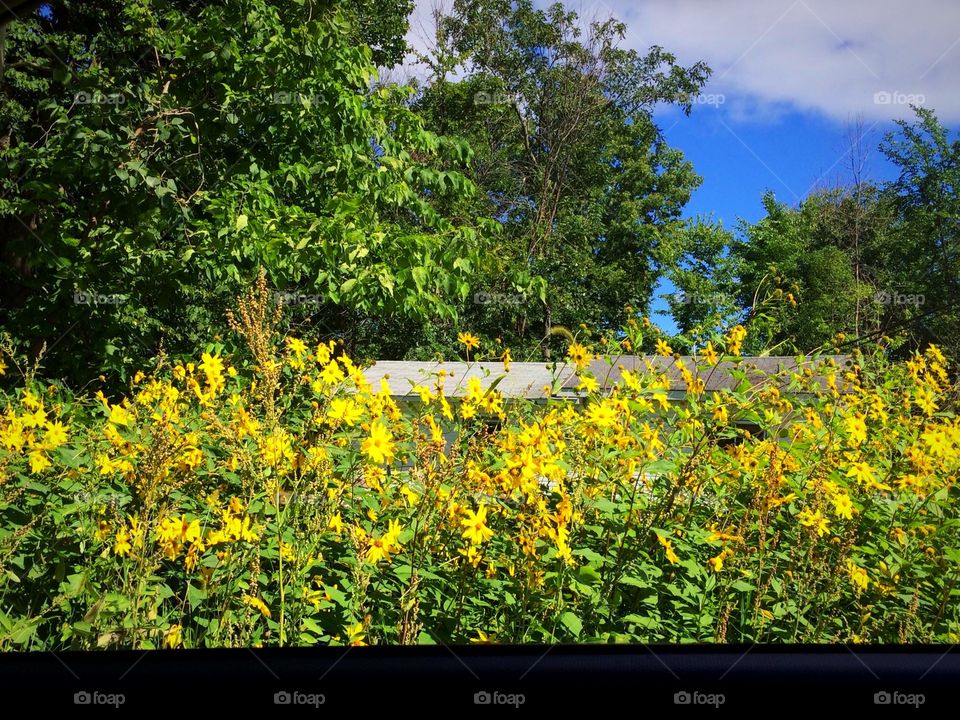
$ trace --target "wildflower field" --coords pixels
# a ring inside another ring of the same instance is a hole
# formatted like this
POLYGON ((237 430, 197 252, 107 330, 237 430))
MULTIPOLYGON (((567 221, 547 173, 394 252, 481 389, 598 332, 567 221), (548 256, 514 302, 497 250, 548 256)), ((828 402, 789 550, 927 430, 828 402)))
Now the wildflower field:
MULTIPOLYGON (((385 389, 367 386, 362 370, 333 344, 313 344, 279 332, 262 283, 244 298, 230 324, 248 349, 233 354, 214 344, 181 362, 162 357, 134 377, 124 398, 70 393, 27 370, 21 383, 3 392, 0 422, 0 650, 377 644, 587 642, 957 642, 960 638, 957 478, 960 468, 960 430, 948 362, 934 346, 897 365, 876 354, 854 353, 847 368, 826 357, 775 382, 754 383, 739 369, 735 388, 706 394, 702 381, 720 361, 738 360, 744 329, 737 325, 683 370, 688 401, 674 405, 661 372, 626 373, 610 394, 601 394, 586 368, 596 349, 573 341, 566 359, 581 369, 582 402, 554 398, 544 404, 508 399, 472 381, 463 399, 451 402, 429 378, 413 389, 420 402, 401 409, 385 389), (749 422, 763 432, 748 434, 734 423, 749 422)), ((641 344, 642 325, 631 322, 603 351, 610 357, 641 344)), ((460 341, 473 351, 476 338, 463 333, 460 341)), ((17 371, 7 356, 4 381, 17 371)), ((500 350, 506 374, 510 355, 500 350)))

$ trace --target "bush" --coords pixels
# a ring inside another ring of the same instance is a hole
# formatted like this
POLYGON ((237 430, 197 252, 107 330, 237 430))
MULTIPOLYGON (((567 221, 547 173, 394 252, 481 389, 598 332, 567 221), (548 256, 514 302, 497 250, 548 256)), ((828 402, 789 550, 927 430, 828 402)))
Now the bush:
MULTIPOLYGON (((5 394, 0 434, 0 649, 502 642, 958 642, 956 477, 960 466, 960 430, 944 358, 935 346, 900 365, 857 354, 847 369, 825 356, 803 370, 752 384, 737 356, 742 327, 716 341, 738 364, 735 387, 707 395, 701 382, 721 358, 711 352, 683 370, 689 402, 671 402, 662 372, 627 373, 608 396, 591 389, 588 347, 572 344, 569 358, 581 367, 585 400, 515 401, 471 383, 462 401, 451 402, 430 379, 414 390, 422 401, 402 409, 386 390, 367 386, 362 370, 332 344, 311 344, 275 333, 279 319, 262 282, 230 319, 250 351, 230 357, 210 345, 196 362, 177 363, 160 356, 151 371, 134 376, 126 400, 74 395, 27 374, 22 387, 5 394), (736 422, 757 425, 762 432, 746 433, 736 422)), ((640 347, 637 328, 627 327, 628 340, 640 347)))

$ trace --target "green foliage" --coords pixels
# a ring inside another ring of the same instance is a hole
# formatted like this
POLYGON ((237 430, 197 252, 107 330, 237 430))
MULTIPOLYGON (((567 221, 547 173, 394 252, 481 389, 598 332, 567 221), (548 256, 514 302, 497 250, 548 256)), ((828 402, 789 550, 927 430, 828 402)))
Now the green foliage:
POLYGON ((739 314, 751 328, 747 352, 806 352, 833 344, 839 336, 850 344, 887 335, 892 351, 901 355, 935 341, 953 356, 960 350, 960 317, 954 303, 960 289, 960 242, 957 231, 960 208, 955 190, 960 170, 960 141, 952 141, 931 110, 918 109, 914 123, 899 121, 899 132, 889 134, 880 148, 900 171, 897 180, 879 186, 857 180, 849 187, 812 193, 794 208, 778 202, 771 193, 763 198, 766 215, 754 224, 742 223, 735 238, 720 227, 698 220, 676 234, 679 260, 666 273, 687 302, 671 299, 672 315, 682 331, 676 346, 695 344, 739 314), (795 302, 778 302, 775 310, 766 300, 788 296, 795 302))
POLYGON ((435 49, 426 59, 434 72, 416 105, 439 131, 465 137, 476 152, 471 176, 482 189, 476 212, 498 218, 505 226, 496 264, 477 282, 488 295, 513 298, 513 302, 478 304, 466 309, 467 324, 487 335, 499 335, 524 358, 548 349, 551 326, 610 329, 622 322, 626 304, 645 310, 661 269, 672 260, 671 228, 699 180, 680 152, 669 147, 652 121, 652 111, 659 102, 685 104, 700 88, 710 72, 701 62, 685 69, 665 50, 654 46, 645 55, 620 47, 626 28, 616 20, 594 21, 584 30, 578 15, 557 3, 541 11, 528 2, 458 2, 440 22, 435 49), (538 288, 530 285, 534 278, 544 283, 538 288))
POLYGON ((3 325, 36 353, 47 343, 46 365, 56 374, 84 383, 93 367, 125 372, 163 345, 174 350, 194 345, 218 326, 226 301, 262 264, 276 287, 308 295, 293 321, 317 323, 322 331, 359 343, 355 331, 363 318, 419 320, 454 317, 492 230, 490 221, 444 215, 443 202, 472 196, 474 187, 458 170, 470 161, 467 145, 432 133, 407 106, 409 90, 397 86, 377 87, 370 49, 356 43, 344 15, 301 0, 191 5, 140 0, 96 11, 76 2, 54 3, 51 16, 11 26, 2 81, 11 94, 0 119, 6 138, 1 194, 3 325), (101 300, 96 304, 76 303, 76 293, 88 293, 101 300))
POLYGON ((719 223, 708 218, 698 218, 675 230, 673 241, 677 247, 675 262, 666 268, 666 276, 677 290, 666 297, 670 312, 680 331, 674 342, 677 350, 689 350, 694 346, 700 346, 719 328, 726 327, 742 315, 738 278, 738 258, 731 253, 734 242, 733 235, 719 223))
POLYGON ((890 289, 908 295, 924 295, 923 305, 908 304, 891 307, 890 321, 906 327, 904 331, 915 346, 934 341, 946 345, 952 354, 960 351, 960 314, 956 302, 960 292, 960 139, 953 139, 930 108, 914 108, 916 115, 914 122, 898 121, 899 131, 886 137, 880 149, 899 169, 899 178, 885 187, 885 199, 892 205, 896 220, 895 240, 884 253, 889 260, 890 289))
MULTIPOLYGON (((493 388, 447 399, 437 378, 424 378, 424 400, 407 403, 358 381, 358 367, 330 345, 308 346, 289 336, 282 351, 272 327, 246 335, 252 351, 222 357, 212 344, 193 362, 166 364, 133 379, 126 399, 113 403, 98 394, 77 394, 34 377, 0 397, 0 650, 505 642, 511 643, 599 642, 954 643, 960 639, 960 605, 956 604, 960 529, 956 480, 960 467, 956 382, 934 346, 904 363, 890 363, 881 350, 841 366, 833 358, 807 357, 807 367, 748 375, 746 359, 720 355, 736 365, 731 386, 707 393, 694 382, 717 371, 711 360, 681 367, 688 393, 682 402, 667 399, 666 366, 625 374, 609 396, 590 391, 580 399, 506 400, 493 388)), ((255 316, 270 304, 262 283, 253 302, 240 304, 255 316)), ((638 345, 637 330, 623 330, 638 345)))

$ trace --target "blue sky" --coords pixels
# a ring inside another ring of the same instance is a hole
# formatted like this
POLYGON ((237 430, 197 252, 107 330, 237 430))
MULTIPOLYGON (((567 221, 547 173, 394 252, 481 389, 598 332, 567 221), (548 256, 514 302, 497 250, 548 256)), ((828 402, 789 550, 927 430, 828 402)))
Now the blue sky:
MULTIPOLYGON (((563 0, 585 22, 615 17, 627 26, 622 45, 643 52, 653 45, 663 46, 685 66, 704 60, 714 71, 688 118, 672 108, 660 108, 655 116, 670 145, 682 150, 704 180, 686 209, 686 216, 711 215, 733 230, 739 217, 754 222, 762 216, 761 196, 771 189, 780 201, 794 204, 816 187, 832 187, 849 180, 849 132, 853 121, 863 122, 866 178, 880 181, 893 178, 894 170, 877 149, 884 134, 895 129, 894 119, 912 119, 909 102, 934 109, 947 127, 960 128, 960 3, 956 0, 912 0, 908 3, 879 0, 563 0)), ((407 40, 420 51, 430 45, 433 8, 449 8, 452 0, 417 0, 407 40)), ((653 316, 666 331, 675 330, 668 317, 653 316)), ((408 74, 418 75, 415 65, 408 65, 408 74)), ((662 309, 666 303, 658 300, 653 309, 662 309)))
MULTIPOLYGON (((670 145, 683 151, 703 180, 686 208, 685 216, 712 215, 731 230, 739 217, 755 223, 762 215, 761 195, 772 190, 780 201, 794 205, 813 189, 846 184, 850 178, 851 141, 848 135, 852 127, 847 123, 824 117, 815 112, 793 110, 772 121, 744 124, 729 117, 721 107, 702 106, 694 108, 691 116, 685 117, 675 111, 657 113, 657 121, 670 145)), ((893 179, 896 171, 877 148, 884 134, 897 128, 892 121, 867 124, 862 145, 867 157, 865 170, 868 177, 877 180, 893 179)))
MULTIPOLYGON (((712 217, 732 231, 736 231, 739 219, 754 223, 764 215, 761 199, 765 192, 772 191, 779 201, 794 205, 813 190, 847 184, 851 176, 851 135, 853 122, 829 118, 816 111, 790 110, 774 119, 761 122, 743 122, 729 116, 720 105, 699 105, 686 117, 673 109, 657 113, 657 121, 670 145, 683 151, 703 180, 685 209, 685 218, 712 217)), ((864 179, 880 182, 895 179, 896 169, 877 148, 885 133, 898 129, 893 120, 867 122, 863 125, 864 179)), ((658 297, 653 303, 651 319, 667 332, 674 333, 677 329, 671 318, 656 311, 667 310, 666 302, 658 297)), ((673 287, 665 281, 657 291, 657 295, 673 292, 673 287)))

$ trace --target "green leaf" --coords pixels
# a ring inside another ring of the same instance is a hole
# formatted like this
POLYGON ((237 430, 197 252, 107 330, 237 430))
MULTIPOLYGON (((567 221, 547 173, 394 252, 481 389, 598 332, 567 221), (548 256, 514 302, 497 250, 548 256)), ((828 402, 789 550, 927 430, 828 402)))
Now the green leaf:
POLYGON ((575 637, 579 637, 582 631, 582 621, 573 612, 567 611, 560 618, 561 622, 566 628, 572 632, 575 637))
POLYGON ((595 568, 590 565, 585 565, 578 568, 577 573, 578 576, 581 581, 589 585, 598 583, 601 579, 599 572, 595 568))
POLYGON ((188 584, 187 589, 187 597, 192 610, 195 610, 203 603, 207 596, 206 592, 202 589, 196 587, 191 584, 188 584))

